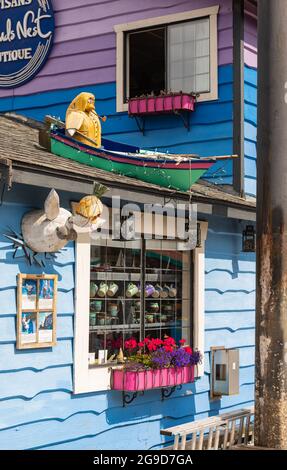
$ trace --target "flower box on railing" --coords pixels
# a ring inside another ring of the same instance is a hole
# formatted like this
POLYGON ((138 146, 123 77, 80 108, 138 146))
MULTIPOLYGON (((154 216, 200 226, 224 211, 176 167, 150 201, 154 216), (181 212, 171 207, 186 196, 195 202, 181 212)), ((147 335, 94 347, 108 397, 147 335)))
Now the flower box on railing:
POLYGON ((133 116, 142 116, 148 114, 156 114, 169 113, 183 111, 194 111, 196 95, 192 93, 186 93, 181 92, 177 93, 162 94, 158 96, 149 96, 149 95, 142 97, 130 98, 128 102, 128 111, 129 115, 133 116))
POLYGON ((113 369, 112 374, 111 389, 123 391, 138 392, 152 389, 161 388, 173 387, 184 384, 194 382, 194 365, 182 367, 173 367, 161 369, 142 370, 144 369, 136 370, 129 370, 125 368, 119 369, 113 369))

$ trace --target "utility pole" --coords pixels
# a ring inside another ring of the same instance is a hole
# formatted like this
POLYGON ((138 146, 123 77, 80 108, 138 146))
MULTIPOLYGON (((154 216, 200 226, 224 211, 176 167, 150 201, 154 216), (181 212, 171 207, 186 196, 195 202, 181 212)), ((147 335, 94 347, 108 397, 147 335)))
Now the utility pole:
POLYGON ((257 275, 256 322, 256 395, 255 418, 255 445, 270 448, 287 449, 287 0, 258 0, 258 155, 257 159, 258 169, 257 190, 257 275))

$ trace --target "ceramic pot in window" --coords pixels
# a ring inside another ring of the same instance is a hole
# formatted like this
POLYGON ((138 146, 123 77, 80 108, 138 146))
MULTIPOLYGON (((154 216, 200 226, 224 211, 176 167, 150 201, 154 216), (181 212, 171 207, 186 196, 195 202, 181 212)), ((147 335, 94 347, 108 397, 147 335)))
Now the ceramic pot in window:
POLYGON ((154 288, 155 289, 153 293, 152 292, 152 297, 155 298, 159 298, 162 290, 162 287, 161 286, 157 284, 154 288))
POLYGON ((160 293, 160 297, 163 298, 167 298, 169 295, 169 288, 166 284, 162 289, 160 293))
POLYGON ((107 293, 108 289, 108 285, 105 282, 101 282, 98 290, 98 296, 101 297, 105 297, 107 293))
POLYGON ((153 323, 154 321, 154 315, 150 314, 146 314, 146 322, 149 323, 153 323))
POLYGON ((172 298, 176 297, 177 293, 177 289, 173 286, 172 285, 169 289, 169 297, 173 297, 172 298))
POLYGON ((133 297, 134 296, 138 293, 139 289, 138 289, 137 285, 136 285, 132 283, 131 282, 128 286, 128 287, 126 291, 126 297, 129 298, 133 297))
POLYGON ((102 308, 102 301, 99 300, 94 302, 94 307, 96 312, 100 312, 102 308))
POLYGON ((90 313, 89 320, 90 327, 91 326, 95 326, 96 324, 96 315, 98 314, 94 313, 90 313))
POLYGON ((113 303, 111 303, 110 305, 109 303, 108 310, 109 314, 113 317, 117 317, 118 313, 118 305, 113 303))
POLYGON ((155 289, 153 285, 149 284, 147 284, 145 288, 145 296, 148 297, 152 296, 152 295, 155 291, 155 289))
POLYGON ((115 283, 114 282, 110 284, 108 289, 107 292, 108 297, 113 297, 117 292, 119 288, 119 286, 115 283))
POLYGON ((157 313, 159 310, 159 304, 156 302, 151 302, 149 306, 150 310, 154 313, 157 313))
POLYGON ((96 296, 98 290, 98 286, 95 283, 91 282, 90 285, 90 297, 92 298, 96 296))
POLYGON ((102 315, 98 315, 97 318, 97 325, 101 325, 101 326, 105 325, 105 316, 104 314, 102 315))

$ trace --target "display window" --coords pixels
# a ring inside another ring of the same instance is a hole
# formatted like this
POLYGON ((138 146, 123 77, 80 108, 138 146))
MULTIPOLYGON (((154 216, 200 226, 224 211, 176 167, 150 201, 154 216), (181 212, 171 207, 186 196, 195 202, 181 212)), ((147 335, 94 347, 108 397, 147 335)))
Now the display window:
POLYGON ((89 367, 115 362, 120 350, 127 339, 134 339, 138 342, 147 337, 164 339, 167 335, 177 339, 185 338, 190 345, 192 324, 191 317, 192 295, 191 281, 192 267, 190 252, 177 251, 177 241, 161 240, 148 240, 120 241, 102 240, 91 244, 89 315, 89 367))
MULTIPOLYGON (((182 250, 180 241, 165 238, 157 240, 158 233, 150 233, 148 238, 143 236, 138 239, 129 241, 106 238, 92 239, 88 233, 79 233, 76 244, 75 285, 74 362, 74 393, 86 393, 111 389, 111 372, 114 367, 118 367, 124 346, 124 341, 134 338, 137 342, 147 337, 163 339, 167 335, 179 340, 184 338, 187 345, 204 352, 204 289, 205 242, 207 235, 207 222, 200 222, 201 244, 192 250, 182 250)), ((199 375, 204 374, 204 361, 196 370, 199 375)))

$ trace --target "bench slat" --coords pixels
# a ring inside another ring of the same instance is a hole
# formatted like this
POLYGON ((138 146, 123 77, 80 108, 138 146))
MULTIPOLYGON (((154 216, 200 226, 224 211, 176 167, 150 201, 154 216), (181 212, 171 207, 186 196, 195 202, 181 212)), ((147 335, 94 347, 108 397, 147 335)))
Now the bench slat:
POLYGON ((244 421, 244 417, 249 415, 253 413, 252 408, 248 409, 244 409, 238 410, 234 412, 226 413, 212 417, 206 418, 202 420, 190 422, 169 428, 161 430, 160 432, 162 435, 166 435, 170 436, 183 433, 190 434, 195 430, 199 431, 213 425, 217 425, 226 423, 229 419, 242 418, 244 421))

